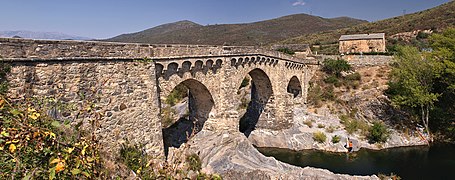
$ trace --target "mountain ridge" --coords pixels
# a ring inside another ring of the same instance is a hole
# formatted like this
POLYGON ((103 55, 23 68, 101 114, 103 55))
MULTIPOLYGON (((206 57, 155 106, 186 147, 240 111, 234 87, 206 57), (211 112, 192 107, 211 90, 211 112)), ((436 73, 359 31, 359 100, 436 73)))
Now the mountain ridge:
POLYGON ((309 33, 324 31, 341 28, 368 22, 367 21, 344 17, 334 18, 324 18, 316 16, 312 16, 307 14, 294 14, 273 19, 249 23, 229 24, 219 24, 203 26, 187 20, 165 24, 134 33, 124 34, 111 38, 102 41, 126 42, 160 44, 197 44, 220 45, 262 45, 309 33), (314 26, 309 26, 310 23, 314 26))
POLYGON ((93 39, 93 38, 71 35, 66 34, 57 32, 45 32, 31 31, 21 30, 18 30, 14 31, 0 31, 0 37, 4 37, 8 38, 17 37, 29 39, 38 39, 57 40, 89 40, 93 39))

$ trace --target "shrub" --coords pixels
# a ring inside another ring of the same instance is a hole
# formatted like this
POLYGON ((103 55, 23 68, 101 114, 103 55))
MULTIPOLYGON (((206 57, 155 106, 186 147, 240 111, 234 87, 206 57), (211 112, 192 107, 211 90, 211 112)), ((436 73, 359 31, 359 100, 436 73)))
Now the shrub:
POLYGON ((181 84, 179 84, 174 88, 168 96, 165 101, 165 103, 171 106, 173 106, 177 104, 179 102, 184 98, 188 96, 188 89, 185 85, 181 84))
POLYGON ((333 144, 335 144, 339 142, 340 142, 341 138, 339 137, 341 136, 335 135, 333 137, 332 135, 332 140, 331 140, 333 144))
POLYGON ((350 134, 352 134, 358 131, 359 130, 361 130, 362 133, 366 133, 364 132, 368 131, 368 124, 365 122, 360 120, 352 119, 348 116, 347 115, 344 115, 340 116, 340 122, 345 126, 345 130, 350 134))
POLYGON ((313 134, 313 140, 319 143, 323 143, 325 142, 327 138, 325 134, 325 133, 319 131, 314 133, 313 134))
POLYGON ((312 121, 308 120, 307 120, 303 122, 304 124, 311 128, 313 127, 312 121))
POLYGON ((349 81, 359 81, 361 80, 361 76, 360 73, 356 72, 345 76, 345 79, 349 81))
POLYGON ((6 77, 8 73, 9 73, 11 69, 11 65, 7 63, 5 63, 2 59, 1 61, 1 56, 0 59, 0 94, 2 95, 6 94, 6 93, 8 89, 8 83, 6 77))
POLYGON ((329 133, 333 133, 335 131, 335 127, 331 125, 332 126, 330 126, 325 130, 329 133))
POLYGON ((329 74, 335 75, 337 77, 341 77, 341 72, 345 72, 351 70, 351 67, 346 60, 338 60, 330 59, 326 59, 323 61, 323 65, 322 70, 329 74))
POLYGON ((277 49, 277 51, 287 54, 292 55, 296 54, 295 53, 294 51, 288 48, 279 48, 281 49, 277 49))
POLYGON ((250 84, 250 78, 246 77, 242 80, 240 87, 238 88, 240 89, 246 87, 250 84))
POLYGON ((318 124, 317 127, 320 128, 324 128, 326 126, 322 124, 318 124))
POLYGON ((192 154, 188 156, 187 155, 186 162, 188 163, 190 171, 191 170, 196 171, 200 171, 202 168, 200 157, 196 154, 192 154))
POLYGON ((325 83, 334 84, 334 85, 339 84, 339 81, 337 77, 333 75, 331 75, 326 78, 324 80, 325 83))
POLYGON ((384 123, 380 122, 374 122, 372 127, 369 130, 368 139, 370 143, 382 142, 386 142, 389 136, 389 132, 387 129, 387 128, 384 123))

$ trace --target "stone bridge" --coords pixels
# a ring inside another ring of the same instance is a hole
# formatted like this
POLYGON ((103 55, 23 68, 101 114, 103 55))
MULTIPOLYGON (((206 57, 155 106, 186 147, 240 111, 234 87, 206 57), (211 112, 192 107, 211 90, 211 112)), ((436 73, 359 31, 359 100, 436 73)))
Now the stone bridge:
POLYGON ((163 156, 163 110, 166 100, 172 91, 181 83, 189 89, 190 114, 197 128, 195 133, 203 128, 209 130, 226 130, 236 132, 240 130, 247 135, 254 129, 285 129, 291 126, 293 118, 292 108, 304 107, 306 99, 309 79, 308 70, 304 60, 276 52, 249 47, 181 45, 161 45, 76 41, 59 41, 0 38, 0 57, 6 62, 11 63, 12 69, 8 76, 9 86, 9 96, 16 102, 29 98, 38 105, 45 103, 48 108, 48 114, 62 121, 68 121, 74 124, 82 123, 84 127, 94 131, 107 152, 115 154, 120 144, 126 141, 145 145, 145 150, 152 155, 163 156), (241 99, 237 93, 243 80, 246 76, 251 77, 251 101, 245 111, 239 110, 241 99), (246 119, 241 128, 242 123, 239 119, 246 119))

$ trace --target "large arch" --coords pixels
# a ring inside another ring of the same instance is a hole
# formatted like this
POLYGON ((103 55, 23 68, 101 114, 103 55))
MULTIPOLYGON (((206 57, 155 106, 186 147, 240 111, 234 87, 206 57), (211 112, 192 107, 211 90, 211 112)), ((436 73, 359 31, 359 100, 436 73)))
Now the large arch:
MULTIPOLYGON (((165 154, 167 156, 169 147, 179 148, 181 144, 185 143, 194 135, 203 129, 205 122, 209 119, 209 114, 214 107, 214 101, 212 95, 205 85, 194 79, 187 79, 175 86, 173 91, 177 89, 183 89, 178 87, 184 86, 187 88, 186 101, 170 107, 172 105, 166 103, 166 101, 161 103, 161 114, 162 124, 170 124, 163 127, 163 139, 165 154), (179 109, 182 110, 183 107, 184 113, 179 113, 173 112, 179 109), (168 110, 175 114, 171 115, 165 113, 168 110), (173 121, 170 123, 164 121, 169 121, 169 117, 173 121)), ((166 98, 170 98, 172 95, 171 91, 166 98)))
POLYGON ((245 114, 240 118, 239 125, 239 131, 243 133, 248 137, 255 128, 260 118, 262 113, 265 111, 267 103, 268 103, 270 98, 273 94, 272 84, 269 77, 263 70, 258 68, 251 70, 248 74, 251 78, 251 99, 247 106, 245 114))
POLYGON ((296 98, 300 96, 301 98, 302 94, 302 89, 300 80, 295 76, 293 76, 290 80, 287 87, 287 92, 293 95, 293 98, 296 98))

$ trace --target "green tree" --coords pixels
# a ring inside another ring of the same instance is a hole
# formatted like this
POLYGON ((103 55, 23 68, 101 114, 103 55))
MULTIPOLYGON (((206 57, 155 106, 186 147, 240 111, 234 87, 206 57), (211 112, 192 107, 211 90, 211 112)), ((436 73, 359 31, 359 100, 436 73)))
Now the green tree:
POLYGON ((322 68, 326 73, 334 75, 337 77, 341 77, 341 72, 345 72, 351 70, 351 66, 349 64, 346 60, 339 60, 329 59, 325 59, 323 62, 323 66, 322 68))
POLYGON ((397 52, 394 58, 393 68, 390 75, 389 87, 388 94, 391 99, 392 103, 395 107, 408 107, 419 110, 421 115, 421 119, 428 133, 430 134, 429 123, 429 111, 430 109, 438 99, 439 93, 434 93, 432 88, 436 73, 436 63, 430 58, 426 58, 414 47, 401 46, 397 48, 397 52))

